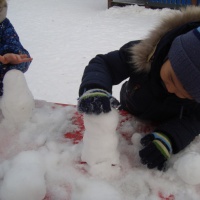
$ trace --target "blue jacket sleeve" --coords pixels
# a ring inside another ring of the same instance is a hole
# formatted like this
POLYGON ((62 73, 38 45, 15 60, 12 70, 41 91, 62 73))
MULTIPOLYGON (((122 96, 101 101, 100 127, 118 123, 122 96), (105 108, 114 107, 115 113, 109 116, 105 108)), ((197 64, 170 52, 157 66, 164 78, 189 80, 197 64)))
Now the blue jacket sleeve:
POLYGON ((183 119, 172 119, 164 123, 157 127, 155 131, 161 132, 167 135, 170 139, 172 143, 173 153, 175 154, 182 150, 191 143, 194 139, 194 138, 200 134, 200 120, 196 118, 196 119, 189 116, 185 117, 181 118, 183 119))
MULTIPOLYGON (((25 49, 24 48, 21 43, 18 35, 13 26, 7 18, 1 23, 0 24, 0 35, 1 39, 0 44, 1 42, 0 51, 0 55, 3 55, 7 53, 24 54, 28 55, 30 58, 30 56, 27 50, 25 49)), ((9 64, 3 65, 5 64, 0 63, 0 69, 4 71, 6 70, 7 71, 13 69, 17 69, 22 71, 23 72, 27 71, 28 68, 30 64, 30 62, 26 62, 24 63, 17 64, 15 65, 9 64)))
POLYGON ((109 92, 112 93, 112 86, 118 84, 130 76, 132 66, 134 65, 130 63, 130 57, 129 48, 135 44, 139 42, 140 41, 133 41, 126 44, 122 47, 121 46, 120 50, 113 51, 104 55, 98 55, 89 62, 88 66, 85 68, 82 79, 82 82, 79 89, 79 96, 83 94, 85 90, 96 88, 104 89, 109 92))

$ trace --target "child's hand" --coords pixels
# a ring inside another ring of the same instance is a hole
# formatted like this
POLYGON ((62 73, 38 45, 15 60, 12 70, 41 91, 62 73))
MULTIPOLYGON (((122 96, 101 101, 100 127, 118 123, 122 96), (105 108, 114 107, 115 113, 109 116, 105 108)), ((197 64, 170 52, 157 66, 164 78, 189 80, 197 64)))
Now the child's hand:
POLYGON ((155 132, 152 133, 147 135, 142 138, 140 142, 144 147, 143 149, 139 151, 139 155, 141 159, 142 164, 147 165, 147 167, 151 169, 157 167, 159 171, 160 170, 164 170, 165 168, 165 163, 170 157, 172 153, 172 147, 170 139, 164 134, 155 132))
POLYGON ((2 56, 0 56, 0 62, 4 64, 19 64, 24 62, 28 62, 32 60, 32 58, 29 58, 28 55, 24 54, 16 54, 12 53, 8 53, 2 56))

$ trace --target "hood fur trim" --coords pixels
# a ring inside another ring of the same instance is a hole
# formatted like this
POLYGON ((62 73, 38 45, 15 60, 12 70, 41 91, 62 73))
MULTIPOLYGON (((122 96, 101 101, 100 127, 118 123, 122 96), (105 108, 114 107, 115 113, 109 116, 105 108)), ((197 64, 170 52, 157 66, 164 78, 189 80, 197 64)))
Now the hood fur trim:
POLYGON ((134 46, 130 49, 132 55, 132 63, 134 64, 136 72, 137 71, 149 71, 151 67, 151 62, 150 60, 153 55, 160 40, 165 34, 166 33, 172 29, 189 22, 196 21, 200 21, 200 7, 193 6, 189 6, 181 9, 181 11, 178 11, 169 16, 166 17, 162 19, 160 25, 155 28, 155 29, 151 31, 147 38, 143 40, 138 44, 134 46))

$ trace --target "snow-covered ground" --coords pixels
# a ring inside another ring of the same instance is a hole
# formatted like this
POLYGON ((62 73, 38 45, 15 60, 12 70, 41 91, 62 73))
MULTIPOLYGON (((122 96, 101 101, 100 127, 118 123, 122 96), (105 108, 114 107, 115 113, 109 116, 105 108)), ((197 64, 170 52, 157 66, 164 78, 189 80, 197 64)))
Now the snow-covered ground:
MULTIPOLYGON (((94 200, 132 200, 161 200, 165 199, 188 200, 200 200, 200 139, 198 138, 185 150, 177 155, 172 157, 169 164, 169 169, 165 172, 160 172, 156 170, 149 170, 140 164, 138 153, 140 146, 139 141, 143 133, 137 133, 137 127, 141 125, 133 117, 126 121, 124 116, 120 115, 117 131, 113 131, 114 127, 106 122, 112 120, 117 124, 116 113, 111 113, 111 119, 100 118, 90 117, 86 119, 88 130, 92 131, 99 127, 98 131, 106 127, 102 123, 106 123, 107 129, 112 131, 112 139, 105 138, 102 144, 102 151, 95 148, 95 152, 90 151, 90 145, 85 148, 83 156, 83 141, 76 144, 63 136, 67 132, 77 132, 82 125, 71 124, 76 111, 75 107, 65 107, 45 102, 55 102, 75 104, 78 94, 78 90, 84 68, 92 57, 99 53, 105 53, 119 48, 127 41, 144 38, 149 30, 157 24, 162 16, 175 12, 168 9, 158 10, 145 9, 144 7, 128 6, 123 8, 115 7, 107 10, 107 0, 9 0, 8 16, 20 36, 22 44, 27 48, 34 59, 25 77, 36 101, 36 106, 30 120, 21 126, 14 125, 7 121, 0 114, 0 200, 94 200), (113 157, 114 166, 108 166, 108 160, 105 161, 110 155, 113 157), (86 157, 88 152, 93 155, 94 160, 86 157), (90 165, 81 162, 81 158, 87 160, 90 165), (100 161, 98 166, 98 156, 105 162, 100 161), (90 120, 94 126, 90 127, 90 120), (129 137, 125 140, 124 134, 129 137), (46 101, 38 101, 39 98, 46 101), (104 152, 110 152, 109 156, 104 152)), ((102 137, 100 132, 99 140, 92 137, 84 143, 100 146, 102 137)), ((118 98, 120 86, 114 88, 114 95, 118 98)), ((97 137, 99 132, 95 132, 97 137)))

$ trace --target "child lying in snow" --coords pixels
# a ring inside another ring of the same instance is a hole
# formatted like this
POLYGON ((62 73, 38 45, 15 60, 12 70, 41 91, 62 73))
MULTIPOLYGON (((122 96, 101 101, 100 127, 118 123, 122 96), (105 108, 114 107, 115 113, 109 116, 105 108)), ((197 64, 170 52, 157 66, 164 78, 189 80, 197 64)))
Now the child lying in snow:
MULTIPOLYGON (((14 103, 15 105, 9 105, 8 106, 9 102, 5 103, 9 99, 5 99, 3 95, 2 100, 2 101, 4 105, 4 108, 2 108, 3 114, 10 112, 14 108, 13 106, 17 107, 19 104, 25 103, 22 109, 25 109, 27 103, 23 102, 17 102, 17 97, 12 94, 10 94, 14 91, 16 92, 17 96, 23 96, 23 94, 19 93, 17 93, 17 90, 22 91, 21 88, 16 87, 21 84, 20 81, 24 84, 26 84, 25 78, 23 73, 26 72, 32 60, 29 55, 28 50, 24 49, 14 28, 10 22, 6 17, 7 11, 7 4, 6 0, 0 0, 0 95, 1 97, 4 93, 8 94, 9 98, 12 98, 16 100, 16 101, 11 103, 12 104, 14 103), (9 85, 9 87, 5 87, 10 89, 10 87, 12 87, 10 91, 5 91, 4 83, 4 81, 7 86, 9 85), (13 82, 10 82, 11 76, 13 80, 14 78, 13 82), (8 73, 13 75, 4 76, 8 73), (5 106, 7 107, 5 112, 5 106), (5 81, 6 77, 8 77, 7 80, 6 79, 5 81), (8 109, 12 109, 10 110, 8 112, 8 109)), ((24 92, 29 94, 29 97, 31 97, 30 92, 28 89, 27 85, 26 85, 22 88, 26 88, 26 92, 24 89, 24 92)), ((11 113, 16 115, 19 113, 11 113)), ((18 117, 20 116, 16 116, 16 118, 18 117)), ((32 101, 31 98, 30 101, 32 101)))
POLYGON ((132 41, 126 44, 119 50, 114 51, 104 55, 98 55, 90 61, 84 72, 79 92, 78 110, 83 113, 90 114, 97 114, 110 112, 112 106, 116 107, 116 100, 111 96, 112 90, 112 86, 118 84, 128 78, 130 79, 122 85, 120 96, 121 109, 127 110, 127 111, 140 119, 157 123, 158 125, 153 132, 145 136, 141 140, 141 144, 145 147, 138 152, 142 163, 149 168, 157 168, 160 170, 164 168, 167 161, 171 155, 179 152, 189 145, 200 132, 200 59, 199 55, 200 49, 200 7, 188 7, 180 12, 174 12, 172 16, 167 16, 162 22, 146 39, 139 41, 132 41))

